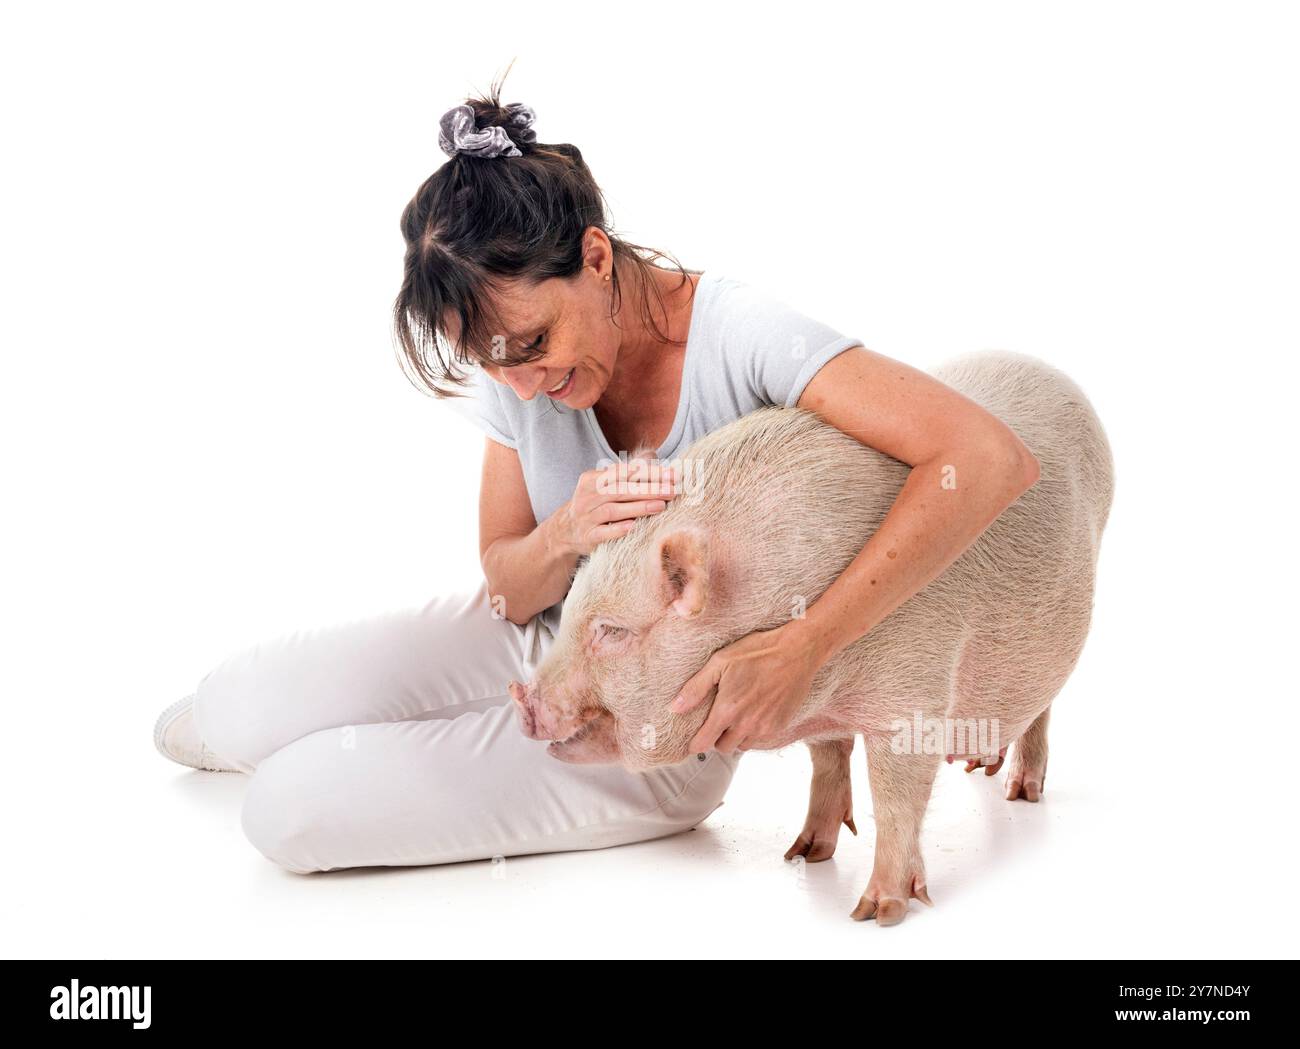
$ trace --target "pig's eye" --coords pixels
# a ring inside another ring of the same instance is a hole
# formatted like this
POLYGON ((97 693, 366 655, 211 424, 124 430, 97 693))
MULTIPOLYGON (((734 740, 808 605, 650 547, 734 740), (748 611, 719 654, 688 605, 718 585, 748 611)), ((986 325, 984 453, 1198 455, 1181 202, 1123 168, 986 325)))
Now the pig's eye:
POLYGON ((595 642, 615 641, 624 637, 628 632, 626 628, 611 623, 602 622, 595 624, 594 637, 595 642))

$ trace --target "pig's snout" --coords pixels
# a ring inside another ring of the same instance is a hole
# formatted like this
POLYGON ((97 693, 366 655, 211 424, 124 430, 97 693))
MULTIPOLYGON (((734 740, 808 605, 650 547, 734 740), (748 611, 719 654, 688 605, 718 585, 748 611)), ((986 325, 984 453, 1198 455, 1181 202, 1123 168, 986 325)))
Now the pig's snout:
POLYGON ((573 736, 597 715, 598 711, 577 712, 570 714, 558 711, 542 700, 538 683, 534 681, 525 686, 512 680, 507 687, 516 708, 517 719, 521 730, 527 738, 539 740, 564 740, 573 736))
POLYGON ((537 682, 531 682, 526 686, 512 680, 508 686, 509 693, 515 705, 518 722, 521 730, 526 737, 532 739, 546 739, 551 738, 540 731, 536 712, 537 682))
POLYGON ((563 724, 541 699, 538 683, 534 680, 526 685, 511 681, 508 687, 511 697, 515 704, 518 722, 523 734, 531 739, 542 740, 562 739, 573 732, 575 726, 560 734, 563 724))

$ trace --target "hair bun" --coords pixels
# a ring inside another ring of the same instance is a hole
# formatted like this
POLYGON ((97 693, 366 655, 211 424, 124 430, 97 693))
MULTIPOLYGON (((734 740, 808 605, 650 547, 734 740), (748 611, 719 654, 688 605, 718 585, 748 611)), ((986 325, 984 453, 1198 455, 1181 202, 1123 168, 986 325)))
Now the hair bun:
POLYGON ((505 107, 508 115, 507 124, 512 132, 515 139, 531 145, 536 142, 536 133, 531 129, 536 117, 534 110, 530 107, 520 103, 510 103, 505 107))
POLYGON ((531 146, 537 139, 532 127, 536 113, 529 107, 519 103, 511 103, 498 111, 497 122, 492 122, 493 116, 486 117, 486 126, 480 128, 474 108, 468 104, 459 105, 447 111, 439 121, 439 147, 450 157, 462 154, 488 159, 504 156, 510 157, 523 155, 516 142, 531 146))

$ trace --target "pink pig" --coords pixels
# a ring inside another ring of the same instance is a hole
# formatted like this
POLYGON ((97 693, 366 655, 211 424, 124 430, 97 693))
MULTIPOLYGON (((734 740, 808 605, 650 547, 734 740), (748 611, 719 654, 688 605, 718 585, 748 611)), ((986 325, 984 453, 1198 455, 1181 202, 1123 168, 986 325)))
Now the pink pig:
MULTIPOLYGON (((852 917, 901 922, 911 897, 930 903, 918 838, 938 765, 955 755, 997 771, 1012 741, 1007 796, 1037 801, 1045 780, 1049 707, 1074 667, 1088 632, 1099 543, 1112 501, 1113 467, 1107 438, 1085 395, 1062 372, 1026 355, 992 351, 966 355, 935 371, 937 377, 1004 420, 1040 461, 1040 477, 944 573, 823 666, 787 731, 749 746, 772 751, 803 739, 813 754, 813 780, 806 826, 786 855, 819 862, 833 855, 841 822, 853 829, 849 766, 856 734, 864 738, 877 831, 874 873, 852 917)), ((580 565, 564 605, 558 636, 531 684, 509 683, 522 730, 531 738, 553 740, 548 751, 563 762, 621 764, 632 771, 681 762, 708 713, 708 703, 680 715, 669 704, 715 650, 753 631, 773 628, 816 600, 872 536, 906 480, 909 469, 800 409, 761 409, 700 439, 677 467, 681 492, 662 513, 641 519, 625 537, 602 544, 580 565)))

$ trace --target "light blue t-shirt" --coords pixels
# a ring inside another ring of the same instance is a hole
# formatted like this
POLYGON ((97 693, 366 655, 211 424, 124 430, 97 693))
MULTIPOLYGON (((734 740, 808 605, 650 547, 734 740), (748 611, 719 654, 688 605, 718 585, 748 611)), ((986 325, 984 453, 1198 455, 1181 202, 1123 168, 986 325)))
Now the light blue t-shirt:
MULTIPOLYGON (((689 324, 678 409, 671 429, 656 457, 666 461, 680 457, 698 438, 765 405, 794 406, 816 372, 836 354, 864 343, 798 312, 770 294, 740 281, 705 272, 699 276, 689 324)), ((520 400, 510 387, 490 379, 479 367, 472 367, 473 384, 465 388, 472 401, 447 401, 467 414, 489 437, 517 451, 536 522, 546 519, 571 497, 582 472, 616 462, 620 449, 611 449, 591 408, 575 410, 540 394, 530 402, 520 400)), ((542 612, 543 621, 553 633, 557 630, 563 601, 542 612)))

